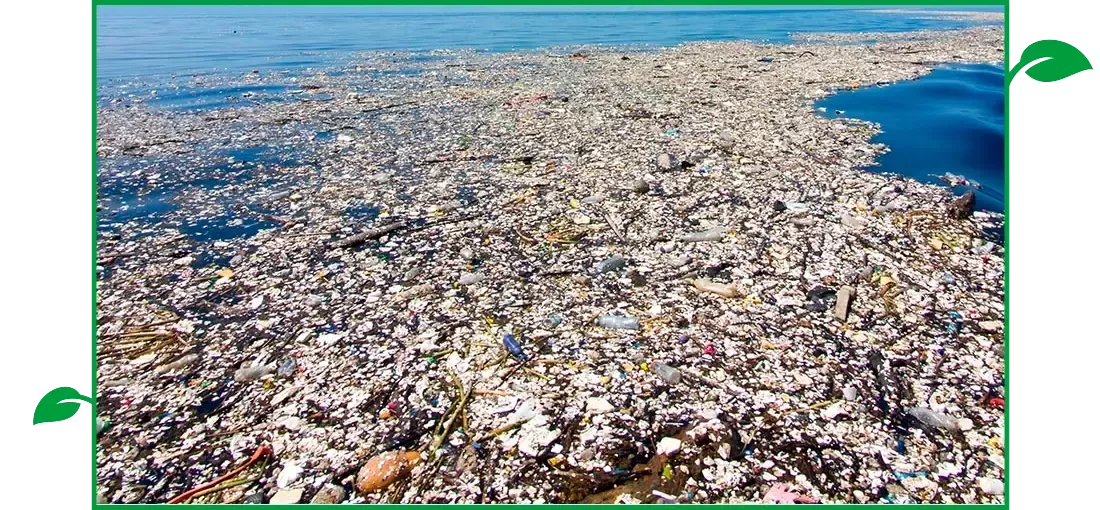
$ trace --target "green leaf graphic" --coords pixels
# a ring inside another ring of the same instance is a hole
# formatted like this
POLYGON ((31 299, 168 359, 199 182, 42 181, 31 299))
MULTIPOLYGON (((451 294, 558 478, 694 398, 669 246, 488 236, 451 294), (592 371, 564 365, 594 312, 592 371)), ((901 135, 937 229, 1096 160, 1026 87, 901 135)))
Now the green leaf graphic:
POLYGON ((1030 44, 1021 55, 1021 60, 1010 71, 1008 77, 1009 84, 1019 71, 1029 64, 1039 61, 1034 65, 1024 72, 1033 79, 1042 82, 1051 82, 1063 79, 1082 71, 1092 69, 1091 65, 1083 53, 1070 44, 1055 40, 1043 40, 1030 44))
POLYGON ((82 395, 74 389, 69 387, 59 387, 47 393, 39 402, 35 409, 33 419, 33 425, 47 422, 62 421, 72 417, 78 412, 80 406, 79 402, 64 402, 68 400, 77 400, 92 403, 91 398, 82 395))

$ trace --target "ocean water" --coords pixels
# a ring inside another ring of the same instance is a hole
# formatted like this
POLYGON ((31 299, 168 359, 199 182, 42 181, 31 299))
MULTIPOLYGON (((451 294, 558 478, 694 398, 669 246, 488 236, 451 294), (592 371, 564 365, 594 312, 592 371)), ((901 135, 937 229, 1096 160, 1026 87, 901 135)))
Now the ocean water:
MULTIPOLYGON (((971 26, 974 22, 933 19, 919 15, 875 12, 869 8, 739 8, 577 7, 410 7, 330 6, 297 7, 173 6, 101 6, 97 13, 97 78, 100 84, 176 74, 286 70, 327 67, 345 62, 351 53, 366 51, 423 51, 468 48, 496 52, 579 45, 670 46, 689 41, 745 39, 784 42, 794 32, 896 32, 923 29, 945 29, 971 26)), ((935 10, 960 10, 956 6, 935 10)), ((983 7, 966 10, 998 10, 983 7)))
POLYGON ((888 145, 891 151, 878 159, 880 164, 872 170, 901 174, 926 182, 943 183, 938 177, 948 173, 964 177, 969 184, 954 187, 957 195, 969 190, 975 191, 978 208, 999 212, 1004 211, 1004 68, 988 65, 947 65, 918 80, 902 82, 888 86, 845 91, 819 101, 818 106, 827 109, 821 114, 831 117, 845 116, 879 123, 883 131, 874 140, 888 145))

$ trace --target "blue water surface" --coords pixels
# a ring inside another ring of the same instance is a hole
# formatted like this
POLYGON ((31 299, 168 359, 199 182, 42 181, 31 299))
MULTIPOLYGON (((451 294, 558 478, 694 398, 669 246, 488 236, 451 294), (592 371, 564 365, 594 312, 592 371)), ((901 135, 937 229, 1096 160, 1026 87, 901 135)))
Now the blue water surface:
POLYGON ((884 131, 873 140, 888 145, 891 151, 879 158, 880 165, 874 170, 900 174, 926 182, 943 182, 937 177, 948 173, 964 177, 972 185, 956 186, 957 194, 973 189, 977 197, 977 208, 1000 212, 1004 210, 1004 68, 988 65, 947 65, 918 80, 901 82, 886 87, 874 87, 842 92, 818 102, 818 106, 827 109, 822 114, 831 117, 843 116, 879 123, 884 131))
MULTIPOLYGON (((97 79, 101 82, 179 74, 320 68, 344 62, 352 51, 421 51, 470 48, 495 52, 578 45, 670 46, 690 41, 743 39, 785 42, 795 32, 896 32, 923 29, 953 29, 976 24, 972 22, 925 18, 909 14, 872 12, 872 8, 630 7, 457 7, 283 6, 246 7, 228 6, 100 6, 97 12, 97 79)), ((964 10, 958 7, 941 7, 934 10, 964 10)), ((997 8, 966 8, 965 10, 1001 10, 997 8)))

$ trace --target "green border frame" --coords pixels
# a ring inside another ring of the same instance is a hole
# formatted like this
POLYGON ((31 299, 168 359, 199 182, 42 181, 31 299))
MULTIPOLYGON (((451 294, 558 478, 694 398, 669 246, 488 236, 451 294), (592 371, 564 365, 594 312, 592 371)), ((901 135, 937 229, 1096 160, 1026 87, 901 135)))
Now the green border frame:
MULTIPOLYGON (((680 2, 661 0, 597 0, 589 1, 563 0, 404 0, 390 1, 332 0, 309 1, 305 0, 92 0, 91 30, 92 66, 92 253, 92 380, 91 425, 92 447, 92 509, 120 506, 131 507, 161 507, 168 504, 102 505, 98 503, 96 398, 97 392, 97 261, 98 257, 97 234, 97 102, 97 12, 99 6, 198 6, 207 5, 236 6, 263 6, 286 5, 317 6, 325 5, 340 6, 360 5, 375 6, 402 5, 438 6, 451 5, 488 6, 518 5, 537 6, 547 5, 574 6, 624 6, 633 5, 682 7, 731 5, 762 6, 834 6, 901 7, 910 6, 977 7, 1002 6, 1004 14, 1004 111, 1005 125, 1004 162, 1004 323, 1004 362, 1003 373, 1005 402, 1004 411, 1004 501, 1001 505, 987 504, 952 505, 932 504, 889 505, 891 507, 917 509, 944 506, 966 509, 1008 508, 1010 491, 1009 474, 1010 463, 1009 446, 1009 279, 1009 196, 1009 108, 1010 100, 1007 76, 1010 69, 1009 24, 1010 13, 1009 0, 977 0, 963 1, 907 0, 758 0, 754 1, 722 0, 691 0, 680 2)), ((410 510, 422 508, 450 508, 445 504, 366 504, 362 506, 410 510)), ((572 510, 598 508, 610 509, 620 506, 612 504, 547 504, 552 507, 572 510)), ((745 504, 706 504, 701 506, 726 507, 775 507, 771 504, 749 503, 745 504)), ((253 505, 233 504, 200 504, 187 507, 211 509, 253 505)), ((841 508, 861 508, 879 504, 838 504, 830 506, 841 508)), ((538 505, 502 503, 491 506, 529 507, 538 505)), ((264 505, 270 508, 294 508, 304 505, 264 505)))

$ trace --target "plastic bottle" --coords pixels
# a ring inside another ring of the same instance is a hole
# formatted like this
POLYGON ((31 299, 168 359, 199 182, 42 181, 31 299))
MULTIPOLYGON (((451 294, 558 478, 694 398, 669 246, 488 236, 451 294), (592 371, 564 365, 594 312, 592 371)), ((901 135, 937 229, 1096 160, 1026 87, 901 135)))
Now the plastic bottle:
POLYGON ((678 384, 681 380, 681 373, 675 368, 663 363, 655 363, 653 366, 653 371, 664 381, 669 384, 678 384))
POLYGON ((260 366, 256 367, 248 367, 237 370, 234 374, 234 379, 239 382, 249 382, 257 380, 266 375, 270 374, 272 370, 270 366, 260 366))
POLYGON ((1003 481, 992 478, 986 478, 984 477, 979 479, 979 487, 985 494, 992 495, 1004 495, 1004 485, 1003 481))
POLYGON ((728 298, 733 298, 743 296, 744 292, 736 285, 730 284, 721 284, 705 279, 696 279, 691 283, 699 290, 716 294, 728 298))
POLYGON ((860 217, 847 215, 842 213, 840 223, 847 227, 854 229, 861 229, 867 226, 868 222, 866 219, 860 217))
POLYGON ((609 315, 611 314, 605 314, 597 319, 597 325, 607 328, 618 329, 624 329, 639 330, 639 321, 636 317, 609 315))
POLYGON ((800 213, 809 211, 809 207, 807 204, 800 202, 784 202, 785 209, 793 213, 800 213))
POLYGON ((910 407, 907 411, 908 414, 924 424, 931 427, 949 430, 954 430, 958 428, 958 420, 945 414, 937 412, 927 408, 910 407))
POLYGON ((481 273, 463 273, 460 277, 458 281, 460 285, 466 286, 475 284, 481 281, 485 278, 485 275, 481 273))
POLYGON ((522 348, 516 339, 510 334, 505 334, 503 338, 503 343, 508 352, 514 357, 522 361, 526 361, 527 357, 523 351, 522 348))
POLYGON ((586 205, 592 205, 597 204, 604 200, 604 196, 599 194, 595 194, 580 200, 580 203, 586 205))
POLYGON ((729 231, 729 227, 719 226, 704 231, 683 235, 682 240, 686 242, 699 242, 720 241, 729 231))
POLYGON ((183 369, 188 367, 200 359, 197 354, 189 354, 182 357, 177 360, 158 367, 154 371, 154 375, 159 375, 173 371, 183 369))
POLYGON ((600 274, 621 269, 626 266, 626 260, 622 255, 616 254, 598 263, 594 267, 596 273, 600 274))
POLYGON ((291 197, 292 191, 287 190, 285 191, 277 192, 270 195, 266 198, 270 201, 275 201, 285 199, 291 197))

